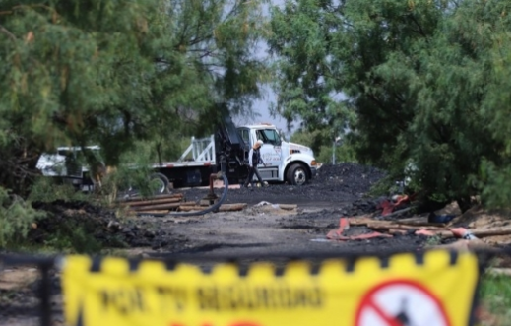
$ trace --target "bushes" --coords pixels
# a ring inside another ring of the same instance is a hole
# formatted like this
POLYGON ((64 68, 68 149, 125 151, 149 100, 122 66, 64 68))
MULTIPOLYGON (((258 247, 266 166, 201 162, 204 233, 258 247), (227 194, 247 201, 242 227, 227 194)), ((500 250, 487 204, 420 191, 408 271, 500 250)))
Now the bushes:
POLYGON ((36 178, 30 192, 29 198, 31 202, 42 202, 46 203, 53 202, 57 200, 72 201, 83 201, 87 200, 87 196, 83 193, 76 190, 76 189, 73 185, 64 183, 58 183, 56 179, 51 178, 49 177, 41 176, 36 178))
POLYGON ((25 202, 22 198, 15 195, 11 195, 7 189, 0 187, 0 248, 9 248, 18 245, 26 239, 29 231, 37 219, 45 216, 45 214, 32 209, 30 202, 25 202))

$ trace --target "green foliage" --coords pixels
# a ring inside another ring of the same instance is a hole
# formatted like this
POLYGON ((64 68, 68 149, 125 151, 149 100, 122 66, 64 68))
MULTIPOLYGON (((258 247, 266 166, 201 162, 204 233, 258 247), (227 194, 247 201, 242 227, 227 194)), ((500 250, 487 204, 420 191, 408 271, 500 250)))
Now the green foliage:
POLYGON ((269 41, 273 52, 278 55, 278 108, 289 120, 299 116, 311 130, 326 125, 328 130, 335 130, 329 110, 335 104, 356 115, 356 119, 341 110, 335 121, 336 125, 348 124, 354 132, 350 134, 358 161, 374 164, 388 169, 392 178, 401 179, 405 177, 405 168, 410 161, 414 161, 419 171, 413 175, 414 188, 424 191, 426 197, 444 201, 455 199, 467 203, 471 196, 484 192, 488 205, 509 205, 511 189, 502 182, 509 176, 511 142, 509 138, 511 124, 507 118, 510 109, 509 78, 511 58, 510 36, 511 29, 510 2, 471 0, 462 2, 450 1, 349 0, 340 3, 332 1, 299 0, 287 1, 283 9, 273 8, 271 25, 273 33, 269 41), (346 95, 344 100, 331 96, 340 93, 346 95))
POLYGON ((154 172, 151 167, 151 155, 152 147, 143 142, 137 142, 134 147, 134 150, 124 153, 120 158, 121 163, 115 170, 108 174, 106 176, 103 181, 102 191, 108 194, 118 194, 129 190, 138 192, 143 196, 147 197, 153 194, 157 193, 157 189, 158 183, 150 178, 154 172))
POLYGON ((32 209, 30 202, 26 202, 21 198, 15 195, 10 194, 8 190, 0 187, 0 248, 11 248, 23 242, 36 219, 44 217, 44 213, 38 212, 32 209))
POLYGON ((507 325, 511 320, 511 312, 510 308, 511 300, 511 277, 504 275, 499 275, 485 274, 482 280, 481 296, 482 296, 484 306, 489 312, 497 317, 496 325, 507 325))
POLYGON ((30 201, 35 202, 49 203, 53 202, 57 200, 62 200, 67 202, 76 201, 87 201, 89 198, 83 193, 77 190, 72 184, 68 183, 58 182, 62 180, 41 176, 36 178, 32 187, 31 192, 28 198, 30 201))
MULTIPOLYGON (((335 148, 335 163, 353 163, 357 162, 354 149, 352 145, 348 142, 344 142, 336 145, 335 148)), ((329 146, 322 146, 320 149, 318 154, 316 158, 318 162, 332 162, 332 158, 334 151, 333 144, 329 146)))
POLYGON ((322 130, 318 129, 310 131, 301 129, 294 132, 290 137, 290 141, 296 143, 306 146, 310 147, 314 152, 316 157, 320 151, 320 148, 325 145, 332 142, 333 137, 328 137, 328 134, 325 129, 322 130))
POLYGON ((79 226, 69 222, 66 222, 58 228, 56 232, 49 237, 49 239, 44 242, 44 246, 48 249, 52 249, 61 252, 66 252, 84 254, 94 254, 99 252, 102 248, 101 244, 93 235, 92 230, 87 230, 83 226, 79 226))
POLYGON ((195 0, 124 0, 109 2, 94 0, 51 0, 21 1, 7 0, 0 3, 0 60, 2 64, 0 86, 0 185, 8 186, 21 195, 29 194, 36 162, 41 153, 62 146, 100 145, 103 150, 103 163, 117 166, 123 153, 134 148, 135 141, 146 141, 162 157, 176 150, 172 140, 184 135, 211 133, 216 118, 227 112, 239 113, 250 109, 251 101, 259 96, 259 85, 267 79, 264 62, 254 57, 251 51, 262 35, 261 1, 195 0))
POLYGON ((268 39, 271 52, 277 55, 275 71, 275 79, 274 88, 278 94, 278 100, 274 109, 290 121, 296 118, 300 117, 308 130, 312 131, 327 126, 335 134, 340 134, 355 117, 349 103, 338 99, 343 96, 338 89, 339 77, 331 67, 336 58, 331 55, 340 45, 334 32, 341 23, 338 13, 341 6, 330 1, 301 0, 299 1, 286 1, 283 9, 276 6, 272 8, 272 19, 270 24, 272 31, 268 39))
POLYGON ((485 185, 482 192, 482 200, 485 205, 494 208, 509 208, 511 200, 511 190, 508 184, 511 176, 511 165, 506 165, 498 166, 490 162, 484 161, 481 168, 484 182, 485 185))

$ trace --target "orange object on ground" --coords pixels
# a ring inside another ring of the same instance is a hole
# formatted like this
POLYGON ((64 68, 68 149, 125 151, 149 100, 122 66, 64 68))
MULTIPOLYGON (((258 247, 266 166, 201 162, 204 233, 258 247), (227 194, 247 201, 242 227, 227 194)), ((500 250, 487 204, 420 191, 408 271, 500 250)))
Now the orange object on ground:
POLYGON ((379 237, 394 237, 391 235, 378 232, 374 231, 374 232, 362 234, 351 236, 344 236, 343 234, 344 230, 349 229, 350 227, 349 219, 344 217, 340 218, 340 225, 339 229, 329 231, 326 236, 328 239, 337 240, 346 240, 367 239, 379 237))
POLYGON ((436 233, 432 231, 424 229, 420 229, 416 231, 415 234, 420 235, 432 236, 436 235, 436 233))
POLYGON ((409 196, 405 195, 402 196, 398 196, 398 200, 394 203, 388 200, 386 200, 380 203, 377 207, 379 209, 383 209, 381 216, 385 216, 391 214, 394 210, 394 209, 398 207, 404 203, 409 201, 410 200, 409 196))
POLYGON ((389 200, 385 200, 379 203, 376 207, 377 209, 381 209, 383 210, 381 214, 381 216, 386 216, 390 214, 397 208, 403 204, 409 202, 413 201, 417 195, 418 194, 415 194, 410 196, 406 195, 397 196, 397 198, 396 202, 393 202, 389 200))
POLYGON ((342 237, 342 233, 343 233, 345 229, 349 229, 351 227, 350 226, 348 218, 342 217, 340 219, 339 225, 340 225, 339 229, 334 230, 330 230, 327 234, 327 238, 332 239, 338 239, 336 238, 342 237))

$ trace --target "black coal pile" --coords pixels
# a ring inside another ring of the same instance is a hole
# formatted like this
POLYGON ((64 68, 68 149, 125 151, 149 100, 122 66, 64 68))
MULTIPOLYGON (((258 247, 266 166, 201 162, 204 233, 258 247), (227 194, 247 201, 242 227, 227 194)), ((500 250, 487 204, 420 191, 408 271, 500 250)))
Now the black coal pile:
POLYGON ((121 220, 116 217, 114 211, 93 205, 87 202, 74 202, 56 201, 49 203, 34 203, 33 208, 46 212, 46 217, 38 221, 35 228, 30 231, 29 238, 32 243, 49 245, 61 249, 72 248, 79 252, 89 253, 96 252, 104 247, 115 248, 140 247, 150 246, 154 248, 159 248, 168 244, 168 235, 159 228, 152 226, 148 222, 142 223, 128 219, 121 220))
POLYGON ((385 176, 385 172, 374 167, 353 163, 342 163, 340 164, 324 164, 318 171, 318 175, 314 178, 313 183, 316 185, 322 185, 326 187, 337 187, 346 192, 354 194, 363 194, 369 191, 373 185, 385 176))
MULTIPOLYGON (((244 188, 228 192, 226 203, 246 203, 253 204, 263 201, 286 204, 315 203, 337 203, 340 205, 344 205, 360 199, 369 191, 371 187, 383 177, 386 173, 376 168, 354 163, 343 163, 339 164, 325 164, 318 170, 318 174, 307 184, 302 186, 296 186, 280 183, 272 184, 268 187, 244 188)), ((208 190, 194 188, 183 191, 187 200, 199 200, 207 195, 208 190)), ((215 191, 220 195, 222 191, 219 189, 215 191)), ((360 203, 361 209, 364 204, 360 203)), ((370 208, 364 207, 366 211, 370 208)))
POLYGON ((368 200, 361 199, 357 200, 350 205, 344 209, 343 214, 344 212, 344 216, 350 217, 357 216, 374 213, 377 209, 376 204, 377 204, 375 200, 367 199, 368 200))

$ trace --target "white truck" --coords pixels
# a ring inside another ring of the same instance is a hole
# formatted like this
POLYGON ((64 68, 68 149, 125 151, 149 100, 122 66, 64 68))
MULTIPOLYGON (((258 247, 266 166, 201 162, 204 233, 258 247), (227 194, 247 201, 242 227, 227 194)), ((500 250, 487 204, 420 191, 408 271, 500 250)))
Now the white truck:
MULTIPOLYGON (((312 150, 308 147, 284 141, 275 126, 268 123, 263 123, 236 127, 228 117, 214 136, 196 140, 193 136, 190 145, 177 161, 157 163, 150 165, 154 171, 152 178, 158 177, 161 181, 163 191, 171 181, 173 188, 209 185, 210 174, 220 171, 225 171, 230 184, 243 182, 248 174, 248 152, 257 140, 261 139, 264 143, 261 149, 261 156, 266 166, 262 165, 258 167, 264 181, 273 182, 287 182, 293 185, 303 185, 315 176, 320 165, 316 162, 312 150)), ((84 165, 80 169, 75 166, 71 169, 67 168, 65 156, 70 157, 69 152, 76 153, 81 148, 65 147, 57 148, 57 154, 43 154, 37 164, 43 175, 68 178, 74 184, 81 188, 90 187, 93 183, 88 173, 89 169, 84 165)), ((99 147, 88 147, 87 149, 98 151, 99 147)))
POLYGON ((317 172, 318 165, 314 157, 313 151, 308 147, 288 142, 282 139, 277 129, 274 125, 267 123, 263 123, 255 125, 248 125, 237 128, 242 140, 251 147, 259 139, 264 142, 260 150, 262 159, 266 166, 262 165, 257 166, 264 181, 287 182, 294 185, 302 185, 311 179, 317 172))

